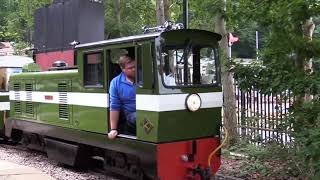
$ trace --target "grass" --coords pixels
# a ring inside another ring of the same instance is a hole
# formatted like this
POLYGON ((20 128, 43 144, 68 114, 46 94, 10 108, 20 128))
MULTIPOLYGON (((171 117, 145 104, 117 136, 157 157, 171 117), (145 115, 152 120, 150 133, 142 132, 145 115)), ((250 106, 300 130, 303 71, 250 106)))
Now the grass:
POLYGON ((276 143, 272 143, 264 145, 254 145, 247 142, 242 141, 236 145, 223 149, 222 154, 222 164, 219 171, 220 174, 230 176, 246 179, 298 179, 300 173, 297 164, 293 158, 292 153, 290 148, 281 145, 276 143))

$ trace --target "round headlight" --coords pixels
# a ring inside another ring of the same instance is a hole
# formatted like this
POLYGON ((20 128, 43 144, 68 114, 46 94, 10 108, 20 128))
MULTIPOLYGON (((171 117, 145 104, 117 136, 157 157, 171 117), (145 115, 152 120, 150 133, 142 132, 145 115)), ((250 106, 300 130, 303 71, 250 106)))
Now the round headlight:
POLYGON ((200 109, 201 105, 201 99, 199 95, 197 94, 191 94, 187 96, 186 101, 186 105, 189 110, 193 112, 198 111, 196 110, 200 109))

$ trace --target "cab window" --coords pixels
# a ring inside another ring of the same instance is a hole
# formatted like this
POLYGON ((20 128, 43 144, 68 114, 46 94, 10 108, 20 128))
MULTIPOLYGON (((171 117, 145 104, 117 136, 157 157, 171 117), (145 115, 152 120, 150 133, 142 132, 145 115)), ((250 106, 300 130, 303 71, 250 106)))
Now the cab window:
POLYGON ((217 49, 210 47, 199 47, 190 45, 186 47, 172 48, 173 47, 167 48, 162 52, 161 65, 162 79, 164 86, 173 86, 180 87, 189 86, 202 86, 215 85, 218 83, 217 56, 217 49))
POLYGON ((84 85, 87 87, 103 87, 103 83, 104 81, 103 76, 104 78, 103 69, 103 53, 101 52, 96 52, 94 53, 89 53, 84 55, 84 85))

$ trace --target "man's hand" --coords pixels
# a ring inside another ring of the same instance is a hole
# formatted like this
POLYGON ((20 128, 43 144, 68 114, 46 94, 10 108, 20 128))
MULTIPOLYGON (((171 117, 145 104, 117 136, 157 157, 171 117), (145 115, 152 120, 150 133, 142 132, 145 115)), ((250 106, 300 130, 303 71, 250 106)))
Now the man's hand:
POLYGON ((111 139, 117 138, 115 137, 118 135, 118 131, 116 130, 111 130, 108 134, 108 138, 111 139))

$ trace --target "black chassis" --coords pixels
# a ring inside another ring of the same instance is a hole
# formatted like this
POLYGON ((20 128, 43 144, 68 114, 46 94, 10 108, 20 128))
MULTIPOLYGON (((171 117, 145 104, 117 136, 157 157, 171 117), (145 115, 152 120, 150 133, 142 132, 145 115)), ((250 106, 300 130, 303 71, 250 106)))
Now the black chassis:
POLYGON ((65 128, 46 124, 12 118, 9 118, 6 122, 6 128, 5 132, 7 137, 11 137, 11 133, 13 129, 17 129, 26 132, 33 133, 49 138, 53 138, 61 141, 62 142, 71 142, 75 144, 81 144, 99 148, 106 150, 106 152, 118 152, 123 153, 130 156, 138 159, 140 167, 145 174, 155 180, 157 176, 157 144, 148 142, 141 141, 134 139, 128 138, 124 138, 120 137, 113 140, 109 140, 106 134, 94 133, 86 131, 68 128, 65 128))

